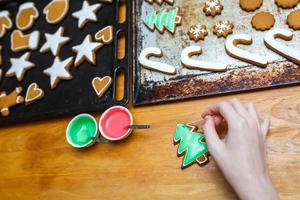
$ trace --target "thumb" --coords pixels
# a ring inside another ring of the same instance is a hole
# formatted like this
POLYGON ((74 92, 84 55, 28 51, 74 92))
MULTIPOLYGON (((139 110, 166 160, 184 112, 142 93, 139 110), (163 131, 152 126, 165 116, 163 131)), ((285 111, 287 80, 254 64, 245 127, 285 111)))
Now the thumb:
POLYGON ((218 152, 220 151, 224 144, 220 139, 216 130, 213 118, 211 116, 207 116, 206 118, 205 116, 205 124, 204 122, 203 128, 207 144, 208 144, 209 151, 214 155, 217 151, 218 152))
POLYGON ((264 140, 266 140, 268 132, 269 132, 270 122, 270 120, 265 118, 266 119, 262 119, 261 124, 261 128, 264 140))

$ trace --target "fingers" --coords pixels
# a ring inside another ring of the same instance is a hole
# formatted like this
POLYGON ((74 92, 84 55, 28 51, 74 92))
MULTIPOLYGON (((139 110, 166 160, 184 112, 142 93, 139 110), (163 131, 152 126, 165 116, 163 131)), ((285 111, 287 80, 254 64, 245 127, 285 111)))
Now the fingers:
POLYGON ((256 121, 258 125, 260 125, 259 120, 259 118, 255 107, 253 103, 249 102, 251 103, 248 103, 246 104, 247 110, 250 116, 256 121))
POLYGON ((261 119, 260 121, 262 133, 263 139, 266 140, 269 130, 270 126, 270 120, 268 119, 261 119))
POLYGON ((246 119, 248 119, 248 112, 245 106, 242 102, 237 99, 233 99, 231 100, 230 101, 230 102, 238 114, 242 117, 246 119))
POLYGON ((214 122, 212 117, 208 116, 205 119, 205 123, 203 127, 204 133, 205 133, 206 141, 208 145, 209 150, 213 155, 214 157, 222 149, 224 144, 220 139, 216 130, 214 122))

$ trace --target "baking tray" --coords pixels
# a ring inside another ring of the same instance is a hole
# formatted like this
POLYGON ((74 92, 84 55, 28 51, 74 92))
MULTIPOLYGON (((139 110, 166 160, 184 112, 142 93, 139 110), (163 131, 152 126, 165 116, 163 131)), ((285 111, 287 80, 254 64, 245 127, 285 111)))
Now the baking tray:
MULTIPOLYGON (((72 13, 82 8, 83 0, 70 0, 70 8, 66 17, 59 23, 55 25, 48 24, 42 11, 50 0, 32 0, 35 4, 39 11, 39 17, 35 22, 33 27, 22 33, 27 34, 38 29, 41 33, 41 39, 37 51, 32 51, 30 61, 36 64, 36 67, 27 71, 22 81, 18 82, 15 77, 9 78, 3 76, 0 82, 0 90, 8 93, 13 90, 18 86, 23 86, 22 96, 25 96, 27 88, 31 83, 35 82, 44 90, 45 94, 44 98, 27 106, 23 104, 10 108, 11 114, 7 117, 0 117, 0 124, 4 125, 13 123, 26 122, 85 112, 97 112, 114 105, 127 105, 129 100, 129 90, 130 68, 129 63, 132 63, 129 53, 132 51, 130 43, 131 39, 131 0, 126 0, 126 21, 120 24, 118 21, 119 5, 122 0, 114 0, 112 4, 101 3, 102 6, 97 13, 98 23, 89 22, 83 29, 78 29, 77 23, 77 19, 72 17, 72 13), (45 41, 44 33, 54 33, 61 26, 65 28, 64 36, 70 37, 71 41, 61 48, 60 57, 63 60, 71 56, 77 56, 71 49, 74 46, 81 43, 87 34, 93 35, 98 31, 108 25, 114 25, 114 42, 101 48, 96 55, 96 65, 90 64, 86 61, 76 68, 72 66, 70 72, 73 77, 71 81, 65 81, 61 80, 57 87, 53 90, 50 89, 50 79, 41 72, 51 66, 55 57, 50 53, 40 53, 39 50, 45 41), (98 98, 91 84, 92 79, 97 76, 111 76, 113 80, 113 85, 103 98, 98 98), (116 75, 121 69, 124 73, 125 78, 124 89, 124 98, 120 101, 116 101, 116 75), (124 33, 126 40, 126 50, 125 57, 120 60, 117 59, 118 45, 118 38, 121 33, 124 33)), ((2 69, 5 74, 10 66, 9 58, 18 58, 25 52, 17 53, 13 53, 10 49, 10 35, 12 31, 16 29, 15 20, 19 4, 27 1, 0 1, 1 5, 0 10, 8 10, 14 23, 13 27, 0 41, 0 43, 3 47, 3 62, 2 69)), ((98 0, 89 0, 90 4, 100 3, 98 0)))
MULTIPOLYGON (((300 3, 297 8, 289 9, 282 9, 277 7, 273 0, 264 0, 262 7, 254 12, 247 12, 242 10, 239 6, 239 0, 222 1, 224 8, 221 15, 219 15, 214 18, 205 16, 205 14, 202 10, 205 0, 175 0, 174 6, 171 6, 165 3, 161 6, 155 4, 151 5, 145 1, 136 1, 134 12, 136 24, 134 27, 134 54, 133 101, 134 105, 141 105, 200 97, 243 91, 295 84, 300 82, 300 70, 299 66, 292 63, 265 47, 263 39, 266 32, 257 31, 251 27, 251 19, 254 14, 260 11, 269 11, 275 16, 276 20, 275 27, 289 29, 286 23, 286 16, 293 10, 300 8, 300 3), (220 20, 229 20, 233 21, 235 25, 234 34, 239 33, 243 33, 250 34, 253 38, 253 45, 242 45, 241 48, 267 57, 271 62, 266 69, 257 67, 235 59, 228 56, 224 49, 225 38, 218 38, 212 34, 212 26, 220 20), (144 25, 142 19, 150 12, 172 7, 179 7, 182 20, 182 24, 176 28, 176 33, 173 35, 167 32, 163 34, 158 33, 158 31, 152 32, 144 25), (180 57, 181 52, 184 48, 193 45, 201 46, 203 52, 201 56, 192 58, 207 61, 216 61, 227 64, 228 68, 227 72, 212 72, 201 70, 190 70, 186 68, 181 64, 180 57), (151 59, 173 65, 177 70, 177 74, 174 76, 147 70, 140 66, 137 59, 141 51, 148 47, 158 47, 162 49, 164 57, 158 59, 153 57, 151 59), (204 41, 194 42, 189 39, 187 34, 189 27, 199 23, 208 26, 209 34, 204 41)), ((280 41, 283 43, 300 51, 300 31, 294 31, 294 37, 292 41, 280 41)))

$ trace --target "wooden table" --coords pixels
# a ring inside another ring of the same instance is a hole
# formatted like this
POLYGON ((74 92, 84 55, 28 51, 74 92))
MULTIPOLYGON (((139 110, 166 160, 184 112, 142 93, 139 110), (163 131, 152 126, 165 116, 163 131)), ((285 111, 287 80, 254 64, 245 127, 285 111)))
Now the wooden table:
MULTIPOLYGON (((137 108, 130 107, 137 124, 147 123, 152 126, 150 130, 137 131, 124 142, 116 144, 99 144, 84 150, 77 150, 69 146, 65 139, 65 129, 71 117, 15 126, 0 128, 0 200, 19 199, 23 200, 44 199, 66 200, 85 199, 105 200, 114 199, 130 200, 139 199, 147 200, 186 199, 191 200, 196 199, 217 200, 236 199, 235 194, 225 181, 212 158, 209 164, 204 167, 195 165, 182 171, 180 167, 182 159, 177 157, 176 153, 177 147, 173 145, 173 134, 177 123, 190 122, 199 119, 202 111, 208 106, 215 103, 233 98, 239 98, 245 101, 253 101, 262 114, 271 118, 272 125, 268 140, 268 158, 271 175, 282 199, 300 199, 300 86, 292 87, 203 99, 137 108)), ((95 117, 99 118, 101 113, 96 113, 95 117)))

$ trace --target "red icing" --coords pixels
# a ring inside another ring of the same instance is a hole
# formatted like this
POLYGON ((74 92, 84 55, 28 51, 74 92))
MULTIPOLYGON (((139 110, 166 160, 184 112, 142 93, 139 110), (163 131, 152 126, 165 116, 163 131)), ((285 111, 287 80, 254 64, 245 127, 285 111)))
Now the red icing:
POLYGON ((129 125, 133 122, 131 122, 131 117, 129 113, 121 108, 117 107, 115 107, 105 112, 101 119, 100 124, 100 125, 102 129, 102 134, 103 134, 109 138, 114 139, 121 139, 126 136, 129 132, 129 129, 125 127, 129 125))

